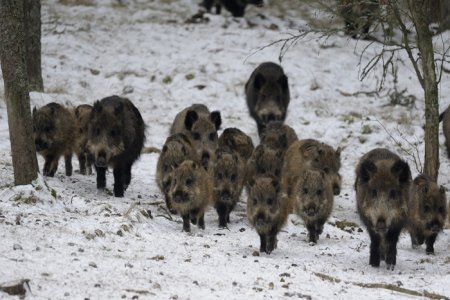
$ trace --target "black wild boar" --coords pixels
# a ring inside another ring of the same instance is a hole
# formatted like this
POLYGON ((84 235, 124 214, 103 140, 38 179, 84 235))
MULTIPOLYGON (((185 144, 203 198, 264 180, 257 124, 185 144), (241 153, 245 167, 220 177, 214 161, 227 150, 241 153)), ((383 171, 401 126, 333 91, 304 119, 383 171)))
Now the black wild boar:
POLYGON ((106 187, 106 181, 105 172, 109 165, 113 168, 114 182, 114 195, 117 197, 122 197, 131 180, 131 170, 133 163, 139 158, 145 139, 145 124, 138 109, 133 104, 129 99, 116 96, 111 96, 95 102, 88 126, 88 138, 87 147, 89 152, 93 155, 97 174, 97 188, 102 189, 106 187))
POLYGON ((282 166, 283 162, 282 157, 282 152, 278 150, 273 149, 265 145, 259 144, 255 149, 251 157, 248 161, 246 166, 246 170, 245 181, 248 182, 253 178, 263 175, 269 176, 273 176, 279 178, 281 174, 282 166))
POLYGON ((361 158, 356 168, 356 178, 355 185, 357 205, 357 209, 361 219, 367 228, 371 240, 369 264, 374 267, 379 267, 381 259, 385 260, 387 268, 393 270, 396 264, 397 244, 401 230, 406 225, 407 219, 407 210, 411 177, 410 169, 407 163, 399 158, 400 157, 386 149, 379 148, 370 151, 361 158))
POLYGON ((216 9, 216 14, 220 14, 222 5, 235 17, 243 17, 245 13, 245 9, 247 5, 251 4, 259 7, 263 6, 263 0, 203 0, 202 4, 208 12, 211 12, 211 9, 214 5, 216 9))
POLYGON ((194 225, 198 224, 198 228, 205 229, 204 217, 204 213, 213 200, 213 185, 210 177, 206 170, 197 163, 191 160, 186 160, 174 170, 172 177, 172 182, 168 194, 169 197, 174 209, 179 212, 183 219, 183 231, 190 232, 190 220, 194 225))
POLYGON ((344 20, 345 24, 345 30, 346 34, 350 35, 354 38, 358 38, 358 35, 366 36, 368 34, 371 24, 376 20, 379 15, 379 0, 340 0, 339 7, 339 11, 344 20))
POLYGON ((288 200, 292 202, 293 211, 302 218, 309 233, 309 242, 314 243, 315 244, 323 230, 323 226, 328 219, 332 211, 333 205, 333 194, 330 181, 329 180, 322 171, 306 169, 299 177, 293 189, 294 191, 291 199, 288 200))
POLYGON ((450 105, 445 111, 440 114, 439 118, 439 122, 441 122, 443 123, 442 128, 443 126, 443 131, 445 138, 445 144, 447 151, 447 155, 450 159, 450 105))
POLYGON ((265 252, 269 255, 277 246, 277 235, 286 222, 289 214, 287 200, 281 196, 279 182, 275 177, 261 177, 263 176, 254 178, 250 181, 247 204, 247 215, 250 223, 256 230, 260 237, 260 252, 265 252))
POLYGON ((67 109, 61 105, 56 103, 50 103, 37 110, 35 106, 33 110, 33 136, 37 152, 44 157, 45 161, 43 169, 43 175, 53 177, 57 169, 59 158, 64 154, 65 162, 65 169, 67 177, 72 175, 72 154, 75 148, 75 143, 77 135, 75 119, 72 113, 67 109))
POLYGON ((254 147, 252 140, 249 136, 240 130, 236 128, 226 128, 222 133, 219 138, 219 148, 227 151, 231 151, 233 153, 237 153, 243 161, 247 161, 251 157, 254 147))
POLYGON ((411 237, 412 247, 416 248, 426 242, 426 254, 434 254, 434 243, 439 232, 442 231, 445 224, 447 211, 446 206, 446 193, 443 186, 439 186, 428 177, 424 175, 420 175, 415 178, 411 186, 410 192, 411 190, 408 206, 408 230, 411 237))
POLYGON ((258 128, 258 132, 260 136, 265 126, 272 121, 284 121, 286 117, 288 105, 290 101, 290 95, 288 83, 288 79, 280 65, 270 62, 266 62, 259 65, 252 73, 245 86, 245 90, 247 105, 251 116, 255 119, 258 128))
POLYGON ((234 208, 242 192, 244 177, 244 168, 245 166, 241 159, 237 154, 226 151, 220 148, 216 151, 214 163, 214 175, 213 179, 214 187, 214 205, 219 217, 219 227, 227 227, 227 225, 230 221, 230 213, 234 208))
POLYGON ((282 150, 283 154, 284 154, 291 144, 298 140, 297 135, 293 128, 287 125, 280 121, 273 121, 268 123, 266 127, 263 130, 261 134, 261 144, 264 144, 274 149, 278 149, 282 150))
POLYGON ((80 169, 80 174, 86 175, 87 173, 89 176, 92 172, 93 157, 88 152, 86 147, 88 135, 88 125, 91 113, 93 108, 91 105, 84 104, 76 107, 75 111, 74 111, 76 119, 77 131, 77 135, 75 151, 78 157, 80 169))
POLYGON ((210 112, 206 106, 202 104, 194 104, 177 114, 171 128, 170 134, 180 133, 184 133, 190 138, 191 138, 202 162, 203 167, 208 170, 209 162, 218 146, 218 137, 217 130, 219 129, 222 122, 220 112, 216 111, 210 112))
POLYGON ((340 158, 341 148, 334 149, 333 147, 319 141, 311 139, 306 139, 293 142, 284 155, 284 159, 282 173, 282 189, 290 196, 292 188, 294 184, 293 179, 298 177, 305 169, 315 169, 323 171, 330 180, 331 182, 334 195, 339 195, 341 188, 341 177, 339 173, 340 165, 341 167, 340 158))
POLYGON ((174 210, 167 194, 170 188, 173 170, 177 168, 183 161, 188 160, 198 161, 199 160, 195 149, 191 140, 183 133, 179 133, 172 135, 167 138, 163 147, 157 163, 156 178, 157 185, 164 194, 167 207, 172 214, 177 212, 174 210))

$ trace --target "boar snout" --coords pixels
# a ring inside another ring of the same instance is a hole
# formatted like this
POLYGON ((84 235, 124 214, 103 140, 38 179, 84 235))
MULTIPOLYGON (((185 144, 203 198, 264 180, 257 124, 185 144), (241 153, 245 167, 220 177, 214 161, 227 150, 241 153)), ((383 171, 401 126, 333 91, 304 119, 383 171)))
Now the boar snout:
POLYGON ((210 159, 210 154, 206 151, 202 153, 201 158, 201 163, 203 167, 207 170, 208 168, 209 163, 210 159))
POLYGON ((316 207, 312 205, 312 206, 307 207, 305 210, 306 215, 310 216, 308 217, 313 217, 315 216, 317 212, 316 207))
POLYGON ((427 224, 427 228, 432 232, 434 233, 438 233, 442 228, 442 227, 439 221, 435 220, 431 222, 432 223, 427 224))
POLYGON ((97 167, 104 168, 107 166, 106 153, 102 152, 100 152, 97 157, 95 161, 95 164, 97 167))
POLYGON ((387 227, 386 222, 384 219, 380 218, 377 222, 375 228, 376 226, 376 231, 379 232, 385 232, 387 231, 387 227))
POLYGON ((36 139, 35 142, 35 146, 37 151, 41 151, 47 149, 48 147, 47 143, 46 143, 41 139, 36 139))
POLYGON ((334 184, 333 185, 333 194, 335 195, 339 195, 341 190, 340 191, 340 186, 336 183, 334 184))
POLYGON ((221 198, 222 200, 227 202, 231 200, 231 193, 229 191, 225 190, 226 191, 222 191, 221 194, 221 198))
POLYGON ((188 197, 188 195, 184 192, 180 191, 176 191, 174 194, 173 198, 174 202, 178 203, 182 203, 186 201, 187 201, 188 197))
POLYGON ((256 217, 256 223, 255 221, 256 226, 261 226, 265 225, 266 221, 266 216, 263 212, 259 212, 256 217))

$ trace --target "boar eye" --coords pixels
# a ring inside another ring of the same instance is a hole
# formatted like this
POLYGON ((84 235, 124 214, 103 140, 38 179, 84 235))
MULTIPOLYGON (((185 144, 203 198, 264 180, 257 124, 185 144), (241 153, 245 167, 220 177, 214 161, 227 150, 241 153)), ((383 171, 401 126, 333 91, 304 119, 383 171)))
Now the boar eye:
POLYGON ((323 191, 320 189, 316 191, 316 195, 318 196, 322 196, 323 191))
POLYGON ((430 211, 430 207, 427 205, 425 205, 423 209, 424 213, 428 213, 430 211))
POLYGON ((192 135, 194 140, 200 140, 200 134, 197 132, 193 132, 192 135))
POLYGON ((324 168, 323 170, 325 174, 329 174, 329 168, 324 168))
POLYGON ((308 194, 308 189, 307 188, 303 188, 303 192, 304 194, 308 194))
POLYGON ((47 133, 50 132, 51 128, 49 126, 45 126, 47 127, 44 127, 44 131, 47 133))
POLYGON ((444 207, 442 206, 440 207, 439 208, 439 213, 442 214, 444 213, 444 207))
POLYGON ((169 167, 167 164, 164 164, 163 167, 163 171, 166 172, 168 171, 169 167))
POLYGON ((187 186, 191 186, 193 182, 193 179, 191 178, 186 179, 186 182, 185 182, 187 186))
POLYGON ((231 177, 231 181, 234 181, 232 182, 236 181, 236 174, 232 174, 231 177))
POLYGON ((397 194, 396 190, 392 189, 391 191, 390 189, 389 196, 391 199, 395 199, 397 195, 397 194))
POLYGON ((210 141, 214 141, 216 137, 215 133, 210 133, 209 135, 209 139, 210 141))
POLYGON ((373 198, 377 197, 377 190, 376 189, 372 189, 371 192, 371 194, 373 198))
POLYGON ((110 131, 110 136, 114 138, 117 134, 116 129, 115 131, 114 129, 110 131))
POLYGON ((257 203, 257 198, 253 198, 253 205, 255 206, 257 203))
POLYGON ((267 204, 271 206, 272 204, 273 206, 274 200, 273 198, 272 198, 270 198, 267 200, 267 204))

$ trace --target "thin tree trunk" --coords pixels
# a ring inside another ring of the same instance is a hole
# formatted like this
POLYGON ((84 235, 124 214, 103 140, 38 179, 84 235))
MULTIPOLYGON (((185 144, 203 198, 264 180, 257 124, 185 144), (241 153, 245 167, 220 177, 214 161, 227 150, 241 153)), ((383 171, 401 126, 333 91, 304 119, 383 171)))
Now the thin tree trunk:
POLYGON ((438 87, 437 82, 433 48, 432 34, 429 29, 430 14, 431 12, 430 1, 426 1, 408 0, 408 2, 412 18, 417 34, 417 45, 420 52, 422 64, 423 85, 425 97, 425 164, 424 173, 437 181, 439 166, 439 122, 438 87))
POLYGON ((27 72, 25 58, 25 36, 23 20, 24 13, 23 8, 23 0, 0 0, 0 57, 3 76, 7 109, 9 130, 15 183, 17 185, 28 184, 37 177, 38 167, 35 147, 32 134, 32 120, 30 106, 30 102, 27 79, 27 72))
POLYGON ((41 5, 40 0, 23 0, 24 4, 24 13, 25 35, 26 56, 27 70, 27 79, 28 77, 30 91, 43 91, 43 83, 41 67, 41 5))

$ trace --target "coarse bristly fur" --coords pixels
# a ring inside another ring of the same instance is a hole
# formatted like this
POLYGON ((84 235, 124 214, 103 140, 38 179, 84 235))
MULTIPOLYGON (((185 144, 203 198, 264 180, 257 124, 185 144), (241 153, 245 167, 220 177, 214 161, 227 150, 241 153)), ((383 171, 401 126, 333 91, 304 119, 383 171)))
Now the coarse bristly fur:
POLYGON ((87 147, 89 151, 94 157, 97 176, 97 188, 102 189, 106 187, 106 179, 105 172, 109 165, 113 168, 114 180, 114 195, 117 197, 122 197, 131 180, 131 169, 133 164, 139 157, 145 141, 145 124, 139 111, 129 99, 116 96, 111 96, 95 102, 90 118, 88 129, 88 138, 87 147))
POLYGON ((167 195, 171 184, 172 176, 173 171, 185 160, 191 160, 199 162, 199 158, 191 140, 189 137, 182 133, 178 133, 172 135, 167 138, 158 159, 155 179, 158 186, 164 195, 167 207, 171 213, 176 213, 167 195))
POLYGON ((251 157, 248 161, 246 165, 245 178, 245 182, 248 184, 251 180, 259 176, 273 176, 277 178, 280 178, 283 161, 282 160, 282 151, 273 149, 265 145, 259 144, 255 149, 251 157))
POLYGON ((267 124, 263 130, 261 134, 261 139, 260 143, 268 146, 274 149, 282 150, 284 156, 284 154, 287 150, 294 142, 298 140, 298 137, 294 129, 280 121, 272 121, 267 124))
POLYGON ((208 170, 212 158, 214 153, 218 147, 218 136, 217 132, 220 128, 222 121, 220 112, 216 111, 210 112, 206 105, 200 104, 193 104, 177 114, 172 125, 170 132, 171 135, 177 133, 184 133, 192 140, 195 148, 202 162, 203 167, 208 170))
POLYGON ((301 217, 304 222, 309 234, 309 242, 315 244, 323 230, 323 226, 328 219, 333 209, 333 194, 330 181, 329 180, 322 171, 306 169, 296 181, 291 199, 294 212, 301 217))
POLYGON ((194 225, 198 224, 199 228, 205 229, 204 214, 207 208, 212 204, 213 198, 213 183, 207 171, 197 163, 191 160, 186 160, 173 171, 172 182, 168 194, 173 207, 183 218, 183 231, 190 232, 190 220, 194 225))
POLYGON ((250 180, 247 203, 247 215, 250 223, 256 230, 260 238, 260 252, 265 252, 269 255, 277 246, 277 235, 285 224, 287 220, 289 212, 288 203, 286 198, 282 197, 278 179, 270 176, 260 176, 250 180))
POLYGON ((50 103, 38 109, 33 108, 33 136, 37 152, 44 157, 45 161, 43 169, 43 175, 53 177, 57 169, 59 158, 64 154, 65 162, 65 169, 67 177, 72 175, 72 154, 75 149, 77 134, 74 115, 67 109, 58 103, 50 103))
POLYGON ((86 174, 90 175, 92 172, 93 157, 89 153, 86 146, 88 137, 88 125, 90 117, 93 107, 87 104, 83 104, 76 107, 74 111, 76 121, 77 133, 77 137, 76 141, 75 152, 78 157, 80 169, 80 174, 86 175, 86 174))
POLYGON ((371 240, 369 264, 374 267, 379 267, 380 260, 384 259, 386 262, 387 269, 393 270, 396 264, 397 244, 401 230, 406 225, 407 219, 407 210, 411 177, 410 169, 407 163, 399 158, 397 155, 386 149, 377 148, 366 153, 360 160, 356 168, 356 178, 355 185, 357 205, 357 209, 361 219, 367 228, 371 240))
POLYGON ((251 138, 241 130, 237 128, 226 128, 222 133, 219 138, 218 145, 219 143, 219 148, 233 153, 237 153, 245 163, 250 158, 254 149, 254 145, 251 138))
POLYGON ((303 171, 307 169, 316 169, 324 172, 326 176, 331 182, 334 195, 339 195, 341 188, 341 177, 339 173, 341 165, 340 158, 341 148, 334 149, 333 147, 319 141, 311 139, 305 139, 293 142, 286 152, 284 156, 282 172, 282 190, 290 197, 295 182, 295 178, 298 178, 303 171))
POLYGON ((411 185, 408 207, 408 225, 407 227, 411 237, 412 247, 416 248, 425 242, 427 254, 434 254, 434 243, 440 231, 443 230, 446 220, 447 212, 446 201, 446 193, 444 187, 440 186, 425 175, 420 175, 416 177, 411 185))

